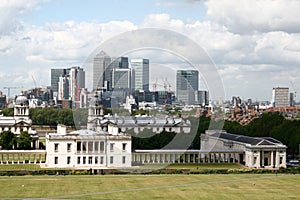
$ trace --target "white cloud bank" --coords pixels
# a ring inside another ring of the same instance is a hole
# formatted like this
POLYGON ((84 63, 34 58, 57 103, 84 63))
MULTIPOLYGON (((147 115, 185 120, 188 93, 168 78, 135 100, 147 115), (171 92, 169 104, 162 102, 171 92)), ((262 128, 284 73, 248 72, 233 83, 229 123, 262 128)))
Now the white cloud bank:
POLYGON ((37 79, 37 83, 43 85, 50 85, 50 69, 54 67, 66 67, 72 65, 80 65, 95 48, 103 41, 113 36, 123 32, 139 28, 152 27, 164 28, 179 32, 196 41, 208 54, 216 64, 224 83, 228 99, 232 95, 240 95, 246 98, 271 99, 271 88, 277 86, 291 86, 290 81, 295 81, 296 90, 300 89, 300 5, 300 1, 292 0, 270 0, 260 1, 251 0, 231 1, 222 0, 214 1, 210 0, 205 3, 207 7, 206 20, 202 21, 186 21, 172 18, 167 14, 150 14, 145 16, 144 21, 140 24, 134 24, 129 21, 111 21, 106 23, 69 21, 61 23, 53 22, 48 22, 41 26, 36 26, 20 21, 19 16, 23 13, 28 12, 32 9, 37 9, 39 5, 37 1, 4 1, 0 3, 0 13, 5 13, 0 19, 0 88, 9 85, 18 86, 22 85, 26 88, 33 86, 32 75, 37 79))

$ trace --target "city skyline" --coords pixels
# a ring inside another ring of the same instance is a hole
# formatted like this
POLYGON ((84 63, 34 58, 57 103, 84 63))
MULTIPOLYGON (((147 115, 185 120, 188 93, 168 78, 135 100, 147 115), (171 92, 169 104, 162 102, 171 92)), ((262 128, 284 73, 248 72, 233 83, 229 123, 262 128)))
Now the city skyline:
MULTIPOLYGON (((229 99, 233 96, 263 100, 272 100, 272 87, 289 87, 291 92, 300 90, 300 76, 299 59, 300 47, 299 42, 300 34, 299 1, 241 1, 237 2, 229 1, 168 1, 152 0, 147 2, 131 1, 116 1, 112 2, 98 1, 80 2, 72 3, 68 1, 45 1, 0 2, 0 13, 4 13, 0 20, 0 69, 0 89, 6 94, 4 87, 32 88, 36 82, 37 86, 50 85, 50 68, 66 68, 66 66, 82 66, 89 54, 102 42, 122 32, 151 27, 168 29, 185 35, 195 41, 204 49, 215 64, 223 82, 226 96, 222 99, 229 99), (113 15, 105 10, 116 10, 113 15), (133 7, 139 7, 139 9, 133 12, 133 7), (238 8, 232 11, 232 7, 238 8)), ((152 70, 161 69, 162 75, 169 70, 178 67, 178 63, 173 63, 169 55, 149 52, 139 57, 150 58, 152 70)), ((17 94, 20 90, 12 90, 10 94, 17 94)), ((300 101, 298 96, 295 101, 300 101)), ((171 83, 171 78, 167 77, 171 83)))

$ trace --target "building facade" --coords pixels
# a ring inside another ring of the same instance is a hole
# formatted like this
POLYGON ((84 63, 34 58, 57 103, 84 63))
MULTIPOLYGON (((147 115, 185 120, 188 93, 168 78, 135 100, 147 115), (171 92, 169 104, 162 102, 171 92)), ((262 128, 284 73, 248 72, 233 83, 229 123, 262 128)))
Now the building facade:
POLYGON ((149 91, 149 59, 131 59, 132 76, 133 82, 133 86, 134 90, 140 90, 149 91))
POLYGON ((197 96, 195 92, 198 92, 199 78, 199 72, 196 70, 179 70, 177 71, 176 82, 176 96, 178 101, 181 102, 182 102, 187 105, 192 105, 198 102, 197 96))
POLYGON ((289 95, 289 88, 285 87, 275 87, 277 88, 273 88, 272 99, 273 108, 274 107, 285 107, 290 106, 289 95))
POLYGON ((118 128, 108 125, 107 130, 97 131, 97 132, 90 130, 80 130, 69 133, 59 127, 57 133, 48 134, 46 137, 46 148, 47 154, 46 163, 46 167, 55 168, 84 168, 88 169, 91 168, 95 169, 110 168, 124 168, 131 167, 131 137, 123 133, 118 132, 118 128))
POLYGON ((24 96, 23 92, 16 98, 14 108, 14 116, 10 117, 6 116, 0 116, 0 134, 4 131, 10 131, 16 135, 17 137, 23 132, 28 132, 32 138, 33 140, 31 146, 34 150, 39 148, 39 139, 37 134, 35 130, 32 129, 32 121, 29 117, 29 103, 28 99, 24 96))
POLYGON ((105 81, 109 75, 109 74, 106 73, 109 72, 109 69, 107 69, 109 66, 111 62, 111 58, 103 51, 102 51, 94 57, 93 64, 93 90, 97 90, 98 88, 102 89, 107 88, 107 84, 105 81))
POLYGON ((286 146, 279 141, 273 138, 267 137, 261 137, 263 138, 255 137, 251 137, 227 133, 226 131, 220 130, 206 130, 205 134, 201 134, 201 150, 208 151, 231 151, 240 152, 239 157, 240 162, 244 164, 246 167, 253 168, 273 168, 286 167, 286 146))
POLYGON ((96 123, 99 123, 98 118, 99 116, 103 116, 103 108, 101 102, 96 95, 90 102, 88 117, 88 125, 86 130, 80 130, 69 133, 66 132, 66 127, 58 126, 57 133, 53 133, 46 135, 46 150, 47 152, 46 167, 53 167, 61 168, 65 167, 78 168, 91 168, 95 169, 108 168, 125 168, 131 166, 131 136, 120 130, 119 127, 112 123, 107 123, 100 126, 96 123))

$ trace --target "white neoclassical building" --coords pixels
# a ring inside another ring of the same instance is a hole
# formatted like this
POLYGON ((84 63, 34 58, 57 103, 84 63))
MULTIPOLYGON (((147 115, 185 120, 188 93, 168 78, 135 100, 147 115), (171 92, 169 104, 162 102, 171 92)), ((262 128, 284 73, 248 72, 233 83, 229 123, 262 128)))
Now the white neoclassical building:
MULTIPOLYGON (((57 133, 53 133, 46 135, 46 150, 47 154, 46 163, 46 167, 69 168, 85 169, 88 168, 98 169, 109 168, 124 168, 131 167, 131 136, 123 132, 115 125, 111 123, 107 123, 106 126, 97 127, 97 129, 88 126, 88 130, 77 130, 67 134, 66 128, 62 126, 58 126, 57 133)), ((97 99, 93 99, 90 103, 90 107, 89 120, 91 120, 91 115, 97 113, 97 115, 102 115, 103 111, 100 103, 97 99)))
POLYGON ((16 135, 17 137, 22 133, 20 132, 25 132, 25 131, 29 133, 33 139, 32 148, 34 149, 38 149, 39 145, 38 135, 37 135, 36 131, 32 129, 32 121, 29 116, 29 102, 28 100, 24 95, 22 91, 21 94, 16 98, 14 106, 14 116, 10 117, 6 116, 0 116, 0 134, 4 131, 10 131, 16 135))
POLYGON ((273 168, 286 167, 286 146, 279 141, 273 138, 269 137, 251 137, 239 135, 231 134, 223 130, 208 130, 203 134, 201 136, 201 150, 214 152, 217 151, 240 151, 239 158, 240 162, 245 164, 246 167, 253 168, 273 168))

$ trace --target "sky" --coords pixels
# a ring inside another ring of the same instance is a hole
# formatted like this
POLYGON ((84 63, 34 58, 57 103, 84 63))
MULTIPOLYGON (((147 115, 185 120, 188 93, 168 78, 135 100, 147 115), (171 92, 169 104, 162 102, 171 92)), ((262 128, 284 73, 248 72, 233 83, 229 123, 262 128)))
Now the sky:
MULTIPOLYGON (((159 28, 174 31, 183 35, 196 42, 207 54, 214 64, 222 80, 225 92, 225 99, 229 99, 233 96, 239 96, 244 99, 251 98, 255 100, 272 100, 272 87, 289 87, 291 92, 300 90, 300 1, 296 0, 175 0, 125 0, 79 0, 75 1, 67 0, 1 0, 0 6, 0 88, 6 95, 7 91, 4 87, 15 87, 27 89, 37 86, 45 86, 50 85, 50 68, 65 68, 73 66, 83 66, 88 56, 102 43, 124 32, 148 28, 159 28)), ((168 73, 169 69, 174 69, 175 63, 165 63, 171 57, 165 53, 154 54, 150 52, 144 54, 144 56, 150 58, 151 80, 168 78, 175 90, 174 72, 168 73), (152 72, 160 69, 160 73, 152 72)), ((206 89, 205 81, 200 80, 200 88, 206 89)), ((18 92, 17 88, 11 91, 12 94, 18 92)))

